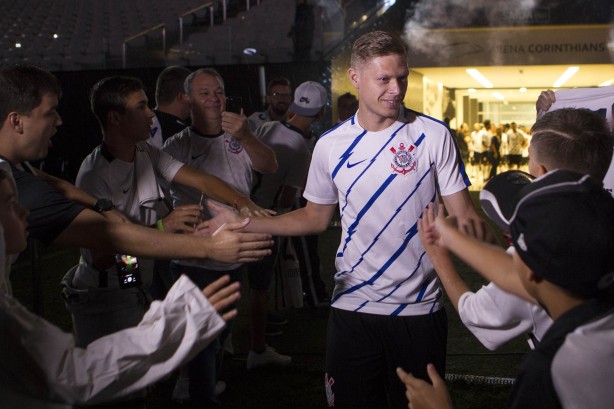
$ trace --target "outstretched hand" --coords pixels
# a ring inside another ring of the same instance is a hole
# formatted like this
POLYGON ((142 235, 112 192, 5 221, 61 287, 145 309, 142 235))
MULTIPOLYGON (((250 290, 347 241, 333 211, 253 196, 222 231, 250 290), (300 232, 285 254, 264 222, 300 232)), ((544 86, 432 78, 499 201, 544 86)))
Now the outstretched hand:
POLYGON ((449 231, 459 229, 457 223, 457 219, 451 216, 446 218, 444 215, 444 206, 441 204, 430 203, 424 211, 422 217, 418 222, 418 228, 421 240, 427 251, 431 250, 434 252, 442 251, 437 248, 447 248, 445 240, 445 236, 449 231))
POLYGON ((397 374, 406 387, 406 395, 409 401, 408 406, 409 409, 452 409, 452 403, 445 383, 438 373, 433 364, 427 364, 427 372, 432 384, 417 378, 410 374, 405 372, 402 368, 397 368, 397 374))
MULTIPOLYGON (((418 222, 418 229, 420 238, 428 256, 436 270, 439 271, 437 267, 440 261, 451 259, 448 250, 437 244, 440 239, 439 233, 435 225, 436 215, 443 215, 444 210, 443 205, 439 204, 430 203, 424 211, 421 218, 418 222)), ((449 223, 454 223, 454 220, 449 219, 449 223)))
POLYGON ((247 198, 245 198, 245 203, 237 207, 240 215, 244 217, 269 217, 273 216, 277 214, 274 210, 262 208, 247 198))
POLYGON ((272 238, 270 234, 256 233, 249 233, 241 231, 249 224, 251 219, 247 218, 239 221, 229 222, 225 223, 212 233, 208 250, 208 257, 220 261, 228 263, 241 263, 258 261, 265 256, 271 254, 270 248, 273 244, 272 238))
POLYGON ((239 222, 245 219, 245 217, 241 217, 237 211, 227 206, 219 205, 208 199, 207 204, 210 213, 215 214, 215 216, 198 224, 194 232, 195 235, 204 236, 211 236, 222 228, 226 223, 233 222, 239 222))
POLYGON ((204 288, 203 293, 226 322, 237 315, 237 311, 236 307, 226 312, 226 309, 240 298, 240 284, 238 281, 230 283, 230 275, 224 275, 204 288))

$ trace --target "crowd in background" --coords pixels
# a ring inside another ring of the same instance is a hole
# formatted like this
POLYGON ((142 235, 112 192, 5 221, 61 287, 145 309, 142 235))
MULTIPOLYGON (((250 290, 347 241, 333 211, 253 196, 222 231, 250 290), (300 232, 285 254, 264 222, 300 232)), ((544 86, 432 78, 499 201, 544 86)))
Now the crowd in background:
MULTIPOLYGON (((529 143, 531 139, 529 127, 519 125, 514 122, 500 124, 496 124, 487 119, 482 122, 475 122, 471 131, 466 121, 462 123, 460 127, 452 131, 455 135, 460 154, 465 166, 473 187, 479 189, 490 179, 497 174, 508 170, 517 169, 528 171, 529 143)), ((443 120, 447 122, 448 117, 443 120)))

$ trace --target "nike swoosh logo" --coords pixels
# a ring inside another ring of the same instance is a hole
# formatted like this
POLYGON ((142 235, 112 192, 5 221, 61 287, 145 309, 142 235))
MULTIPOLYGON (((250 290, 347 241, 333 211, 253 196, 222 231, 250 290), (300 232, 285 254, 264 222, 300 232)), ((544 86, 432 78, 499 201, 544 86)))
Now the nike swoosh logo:
POLYGON ((204 155, 202 155, 202 154, 200 155, 194 155, 190 156, 192 157, 192 160, 194 160, 204 155))
POLYGON ((352 164, 348 161, 347 164, 347 168, 351 168, 367 160, 365 159, 360 161, 359 161, 352 164))
POLYGON ((126 188, 128 189, 122 189, 122 191, 124 194, 128 192, 130 189, 131 188, 126 188))

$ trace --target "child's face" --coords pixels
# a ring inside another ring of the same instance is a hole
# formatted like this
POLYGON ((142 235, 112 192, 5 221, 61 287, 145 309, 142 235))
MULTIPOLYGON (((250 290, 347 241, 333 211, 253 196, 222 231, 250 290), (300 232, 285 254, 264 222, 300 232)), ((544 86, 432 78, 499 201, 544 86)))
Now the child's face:
POLYGON ((4 235, 6 246, 6 254, 15 254, 24 250, 27 245, 27 234, 26 230, 27 226, 26 218, 29 212, 17 201, 16 191, 13 180, 5 177, 0 183, 0 222, 4 229, 4 235))

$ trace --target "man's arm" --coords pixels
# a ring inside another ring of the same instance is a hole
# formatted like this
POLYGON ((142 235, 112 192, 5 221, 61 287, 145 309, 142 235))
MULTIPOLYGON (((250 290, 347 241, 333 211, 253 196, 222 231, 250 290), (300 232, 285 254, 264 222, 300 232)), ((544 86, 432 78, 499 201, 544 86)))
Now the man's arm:
POLYGON ((220 261, 230 263, 255 261, 270 253, 269 247, 273 244, 268 234, 246 233, 242 230, 249 223, 248 219, 227 224, 215 237, 203 237, 191 235, 166 233, 151 228, 128 223, 111 222, 99 214, 89 209, 84 209, 72 221, 55 239, 53 243, 94 249, 109 253, 120 252, 137 256, 157 259, 210 258, 220 261))
POLYGON ((244 216, 268 216, 270 212, 259 207, 248 198, 237 191, 221 179, 213 175, 192 168, 184 164, 179 170, 173 179, 173 182, 192 187, 202 192, 207 196, 213 199, 231 206, 236 209, 244 216))
POLYGON ((90 208, 96 203, 97 199, 84 191, 78 188, 69 182, 60 178, 48 174, 38 169, 33 169, 35 175, 40 177, 46 181, 57 190, 61 192, 65 197, 71 200, 90 208))
POLYGON ((226 111, 222 113, 222 129, 237 139, 242 145, 252 162, 253 169, 263 174, 274 173, 277 171, 278 167, 275 154, 273 150, 253 135, 249 128, 246 118, 243 114, 239 115, 231 112, 226 111))
MULTIPOLYGON (((34 174, 44 180, 65 196, 68 199, 83 205, 89 208, 92 209, 98 200, 93 196, 69 182, 63 179, 53 176, 33 167, 30 167, 34 174)), ((103 216, 111 221, 120 222, 129 222, 126 216, 117 210, 111 208, 111 210, 103 212, 103 216)))
POLYGON ((298 236, 318 234, 326 230, 329 225, 333 215, 336 210, 336 204, 326 205, 316 204, 307 200, 306 206, 288 213, 278 216, 266 218, 253 218, 250 224, 246 227, 246 231, 259 232, 264 232, 280 236, 298 236))

